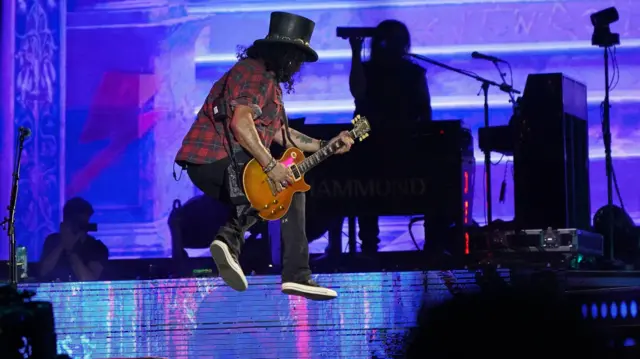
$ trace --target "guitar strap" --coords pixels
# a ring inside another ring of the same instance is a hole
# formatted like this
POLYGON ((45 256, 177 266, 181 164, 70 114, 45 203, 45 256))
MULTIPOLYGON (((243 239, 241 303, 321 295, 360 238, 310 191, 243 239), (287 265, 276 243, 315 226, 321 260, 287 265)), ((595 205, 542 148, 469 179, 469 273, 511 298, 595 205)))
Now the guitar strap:
POLYGON ((286 148, 287 146, 287 140, 289 140, 293 146, 297 148, 298 147, 295 143, 291 138, 290 134, 288 116, 284 107, 284 105, 282 105, 283 118, 283 122, 284 126, 280 129, 283 131, 283 147, 286 148))
POLYGON ((214 100, 225 113, 221 114, 219 117, 223 123, 224 133, 228 148, 226 148, 227 153, 230 158, 231 162, 227 169, 226 173, 227 177, 225 182, 229 196, 229 200, 236 208, 238 217, 246 215, 251 206, 248 206, 249 202, 242 188, 242 169, 248 160, 248 156, 242 151, 234 152, 233 147, 232 137, 229 130, 228 122, 232 112, 229 104, 226 100, 228 87, 227 85, 230 74, 230 70, 225 76, 221 92, 217 99, 214 100))
MULTIPOLYGON (((232 139, 230 134, 229 127, 225 123, 224 129, 226 140, 228 144, 228 154, 231 158, 231 163, 227 170, 227 178, 229 198, 231 203, 235 205, 238 217, 244 220, 248 214, 255 210, 251 207, 243 189, 242 180, 242 169, 249 159, 249 156, 243 151, 238 151, 237 155, 233 152, 232 139)), ((286 149, 288 139, 295 147, 295 143, 291 138, 290 134, 287 113, 282 105, 284 129, 283 144, 286 149)), ((227 82, 231 72, 227 72, 224 82, 222 90, 217 100, 220 105, 226 109, 231 110, 230 106, 226 100, 227 82)), ((223 121, 228 121, 230 116, 223 116, 223 121)), ((230 110, 228 113, 231 114, 230 110)))

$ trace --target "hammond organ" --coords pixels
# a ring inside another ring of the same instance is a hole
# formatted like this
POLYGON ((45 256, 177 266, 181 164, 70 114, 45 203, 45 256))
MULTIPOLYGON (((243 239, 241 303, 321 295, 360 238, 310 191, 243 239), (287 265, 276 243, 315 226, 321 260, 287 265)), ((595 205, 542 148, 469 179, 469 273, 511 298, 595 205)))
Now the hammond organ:
MULTIPOLYGON (((316 227, 315 234, 324 233, 323 218, 349 217, 350 251, 355 252, 355 217, 366 215, 384 216, 403 215, 425 215, 432 218, 436 215, 456 227, 455 240, 447 239, 450 253, 464 253, 466 249, 463 227, 471 222, 472 192, 475 167, 472 136, 469 130, 463 129, 459 120, 416 123, 408 128, 372 128, 370 137, 364 142, 355 144, 349 154, 332 158, 305 176, 312 189, 307 195, 308 228, 316 227)), ((302 132, 316 138, 331 138, 341 131, 347 129, 348 125, 306 125, 296 127, 302 132)), ((425 228, 428 238, 430 233, 429 228, 425 228)))

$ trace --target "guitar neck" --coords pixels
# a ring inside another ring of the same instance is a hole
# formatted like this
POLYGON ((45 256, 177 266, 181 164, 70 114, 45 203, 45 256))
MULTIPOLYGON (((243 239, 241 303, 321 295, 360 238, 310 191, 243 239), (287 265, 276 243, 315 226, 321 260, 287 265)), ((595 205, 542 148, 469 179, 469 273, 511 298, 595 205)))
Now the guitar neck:
MULTIPOLYGON (((342 141, 337 141, 333 143, 322 148, 316 152, 312 155, 303 160, 299 165, 298 163, 298 168, 302 174, 307 172, 314 167, 333 155, 338 150, 345 145, 342 141)), ((353 138, 353 134, 349 131, 349 135, 353 138)))

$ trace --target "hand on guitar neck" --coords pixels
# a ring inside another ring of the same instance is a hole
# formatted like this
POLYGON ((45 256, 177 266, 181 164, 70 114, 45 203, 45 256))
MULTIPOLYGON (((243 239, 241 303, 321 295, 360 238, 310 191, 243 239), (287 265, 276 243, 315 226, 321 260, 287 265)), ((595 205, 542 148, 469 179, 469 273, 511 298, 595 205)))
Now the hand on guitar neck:
MULTIPOLYGON (((270 180, 273 181, 275 192, 280 193, 287 187, 295 182, 292 170, 273 158, 269 165, 265 166, 265 172, 270 180)), ((349 133, 349 131, 344 131, 329 141, 328 146, 333 146, 339 143, 339 145, 334 153, 337 154, 342 154, 348 152, 353 144, 354 140, 349 133)))
POLYGON ((349 151, 354 143, 354 139, 350 135, 349 131, 342 131, 342 132, 331 140, 329 142, 328 146, 331 146, 340 141, 341 143, 340 147, 335 151, 335 154, 343 154, 349 151))

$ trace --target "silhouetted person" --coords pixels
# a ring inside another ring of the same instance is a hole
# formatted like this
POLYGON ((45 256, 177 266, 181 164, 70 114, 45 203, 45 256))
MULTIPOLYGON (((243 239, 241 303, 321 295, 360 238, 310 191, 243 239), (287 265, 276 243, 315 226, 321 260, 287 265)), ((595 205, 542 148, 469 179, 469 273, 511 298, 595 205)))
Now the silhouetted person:
POLYGON ((66 281, 91 281, 100 279, 107 264, 109 253, 108 248, 100 241, 87 233, 92 230, 96 230, 91 228, 90 219, 94 212, 93 208, 90 203, 83 199, 76 197, 66 202, 63 211, 63 221, 60 225, 60 232, 51 234, 45 239, 43 251, 40 262, 40 279, 47 281, 55 280, 66 281))
MULTIPOLYGON (((407 57, 411 45, 409 31, 403 23, 396 20, 385 20, 378 25, 371 43, 371 55, 369 61, 363 62, 361 58, 363 39, 349 39, 352 50, 352 62, 349 83, 351 93, 355 100, 356 109, 355 113, 367 117, 374 133, 385 133, 384 128, 401 128, 419 121, 431 121, 432 113, 430 98, 425 69, 414 63, 407 57)), ((361 248, 363 252, 377 252, 379 240, 378 216, 360 216, 358 220, 359 226, 359 236, 362 242, 361 248)))

